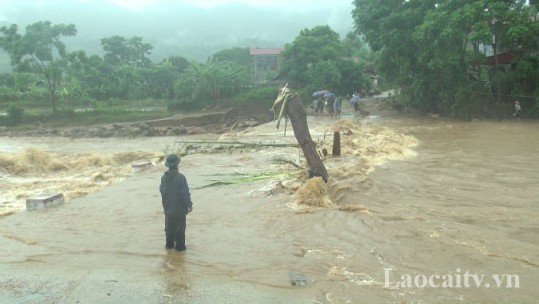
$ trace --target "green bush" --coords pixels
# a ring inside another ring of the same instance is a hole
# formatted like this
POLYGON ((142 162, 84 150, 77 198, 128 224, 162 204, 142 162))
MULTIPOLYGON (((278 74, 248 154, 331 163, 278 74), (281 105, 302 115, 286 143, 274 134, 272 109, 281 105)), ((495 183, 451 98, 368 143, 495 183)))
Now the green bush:
POLYGON ((7 111, 7 123, 12 126, 20 123, 23 122, 24 116, 24 108, 21 107, 13 104, 8 107, 7 111))
POLYGON ((0 102, 11 101, 17 100, 20 96, 20 94, 16 91, 11 88, 4 85, 1 85, 0 88, 0 102))
POLYGON ((61 107, 61 108, 51 114, 51 118, 52 117, 55 119, 61 119, 70 120, 75 118, 76 114, 76 113, 73 109, 69 109, 64 107, 61 107))
POLYGON ((167 106, 167 110, 170 111, 178 111, 182 112, 185 111, 187 112, 199 110, 203 108, 205 104, 194 102, 185 102, 178 101, 174 102, 170 102, 167 106))
POLYGON ((539 88, 533 92, 533 97, 527 98, 529 99, 525 101, 523 105, 523 111, 526 113, 527 117, 539 118, 539 88))
POLYGON ((269 101, 273 102, 276 98, 279 91, 279 87, 275 86, 266 86, 264 87, 254 88, 244 92, 235 97, 236 101, 241 103, 252 102, 264 102, 269 101))

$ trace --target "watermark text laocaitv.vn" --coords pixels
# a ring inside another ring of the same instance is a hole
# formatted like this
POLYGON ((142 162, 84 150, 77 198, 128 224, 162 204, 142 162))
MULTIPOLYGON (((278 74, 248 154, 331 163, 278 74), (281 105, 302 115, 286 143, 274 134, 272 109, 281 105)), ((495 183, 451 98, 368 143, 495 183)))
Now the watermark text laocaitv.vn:
POLYGON ((488 275, 476 273, 472 273, 467 270, 462 270, 458 268, 453 272, 442 274, 403 274, 399 277, 394 274, 392 268, 384 268, 384 288, 394 289, 405 288, 520 288, 520 277, 516 274, 496 274, 488 275))

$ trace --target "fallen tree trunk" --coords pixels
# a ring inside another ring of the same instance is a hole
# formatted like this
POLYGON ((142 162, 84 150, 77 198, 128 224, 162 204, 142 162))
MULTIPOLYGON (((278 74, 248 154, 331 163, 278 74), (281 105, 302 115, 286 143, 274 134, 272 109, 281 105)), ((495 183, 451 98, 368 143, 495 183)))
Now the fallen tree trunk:
POLYGON ((285 143, 264 143, 260 142, 258 143, 254 143, 235 141, 178 141, 177 144, 187 144, 210 145, 230 145, 237 146, 241 148, 245 148, 266 147, 297 147, 297 144, 285 143))
MULTIPOLYGON (((300 97, 295 93, 291 91, 285 86, 281 91, 273 106, 274 112, 276 107, 281 106, 280 117, 282 116, 283 110, 286 111, 286 114, 290 120, 296 139, 300 146, 306 159, 309 169, 309 176, 312 177, 319 176, 326 182, 328 182, 329 176, 324 164, 316 150, 316 144, 311 138, 307 122, 307 116, 300 97)), ((276 126, 279 127, 279 121, 276 126)))

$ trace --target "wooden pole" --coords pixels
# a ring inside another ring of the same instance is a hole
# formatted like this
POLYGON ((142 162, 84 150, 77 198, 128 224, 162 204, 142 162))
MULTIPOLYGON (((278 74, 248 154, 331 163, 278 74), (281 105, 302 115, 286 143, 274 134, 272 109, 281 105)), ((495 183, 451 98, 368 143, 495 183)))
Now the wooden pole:
POLYGON ((285 125, 284 132, 284 136, 286 136, 287 126, 288 118, 289 117, 285 116, 285 125))
POLYGON ((340 133, 339 131, 335 131, 334 133, 333 142, 333 146, 332 155, 335 156, 341 156, 341 150, 340 137, 340 133))

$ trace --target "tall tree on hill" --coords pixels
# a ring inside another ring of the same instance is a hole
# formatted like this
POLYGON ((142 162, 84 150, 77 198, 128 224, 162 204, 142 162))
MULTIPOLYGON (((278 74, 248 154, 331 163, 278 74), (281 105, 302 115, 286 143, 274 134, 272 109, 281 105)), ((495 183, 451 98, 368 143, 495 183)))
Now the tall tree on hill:
POLYGON ((176 97, 180 103, 202 103, 212 101, 214 102, 223 98, 227 98, 235 95, 245 83, 249 82, 250 76, 249 67, 227 61, 210 60, 205 64, 193 62, 190 67, 185 70, 176 81, 174 88, 174 92, 176 97))
POLYGON ((105 53, 104 58, 105 62, 115 65, 127 65, 135 67, 146 67, 150 65, 151 61, 148 57, 151 53, 153 47, 151 44, 143 42, 141 37, 132 37, 128 39, 117 35, 101 39, 101 44, 105 53))
POLYGON ((372 50, 380 53, 380 60, 378 65, 378 69, 388 82, 397 82, 411 85, 414 79, 420 74, 424 73, 424 67, 417 62, 417 54, 419 50, 419 46, 413 41, 412 34, 417 26, 421 24, 426 13, 430 8, 434 6, 434 1, 427 0, 415 1, 387 0, 389 1, 355 0, 355 8, 353 11, 353 16, 356 24, 357 32, 362 34, 372 50))
POLYGON ((19 34, 17 25, 14 24, 9 27, 4 27, 0 28, 0 33, 3 34, 0 38, 0 47, 6 51, 10 56, 12 65, 19 71, 31 70, 43 78, 49 92, 49 98, 52 104, 52 108, 55 113, 56 109, 57 95, 58 85, 64 69, 64 61, 67 55, 66 47, 61 38, 74 36, 78 33, 74 24, 60 24, 54 25, 49 21, 42 21, 27 26, 26 31, 24 35, 19 34))
POLYGON ((150 81, 150 77, 146 69, 151 66, 151 61, 148 56, 150 55, 153 48, 151 44, 143 42, 141 37, 136 37, 127 38, 117 35, 101 39, 101 44, 105 53, 103 59, 106 66, 103 68, 104 76, 108 78, 105 90, 109 96, 113 96, 125 99, 141 99, 148 98, 147 94, 150 81))
POLYGON ((342 56, 342 45, 340 41, 339 34, 327 26, 318 26, 312 29, 305 29, 300 32, 299 36, 295 38, 291 44, 287 44, 282 54, 283 58, 281 73, 287 80, 295 83, 301 87, 308 83, 307 71, 310 66, 321 61, 336 60, 342 56))
POLYGON ((102 100, 106 99, 104 88, 107 84, 107 80, 102 71, 105 65, 102 58, 96 55, 89 56, 83 51, 76 51, 70 53, 67 58, 68 66, 67 64, 65 72, 67 79, 63 93, 70 97, 70 99, 83 99, 86 97, 90 97, 98 100, 102 100))
POLYGON ((320 61, 308 66, 306 73, 308 82, 312 90, 316 90, 316 88, 320 88, 329 89, 335 91, 340 88, 342 80, 342 76, 340 71, 335 62, 335 61, 329 60, 325 61, 320 61))

